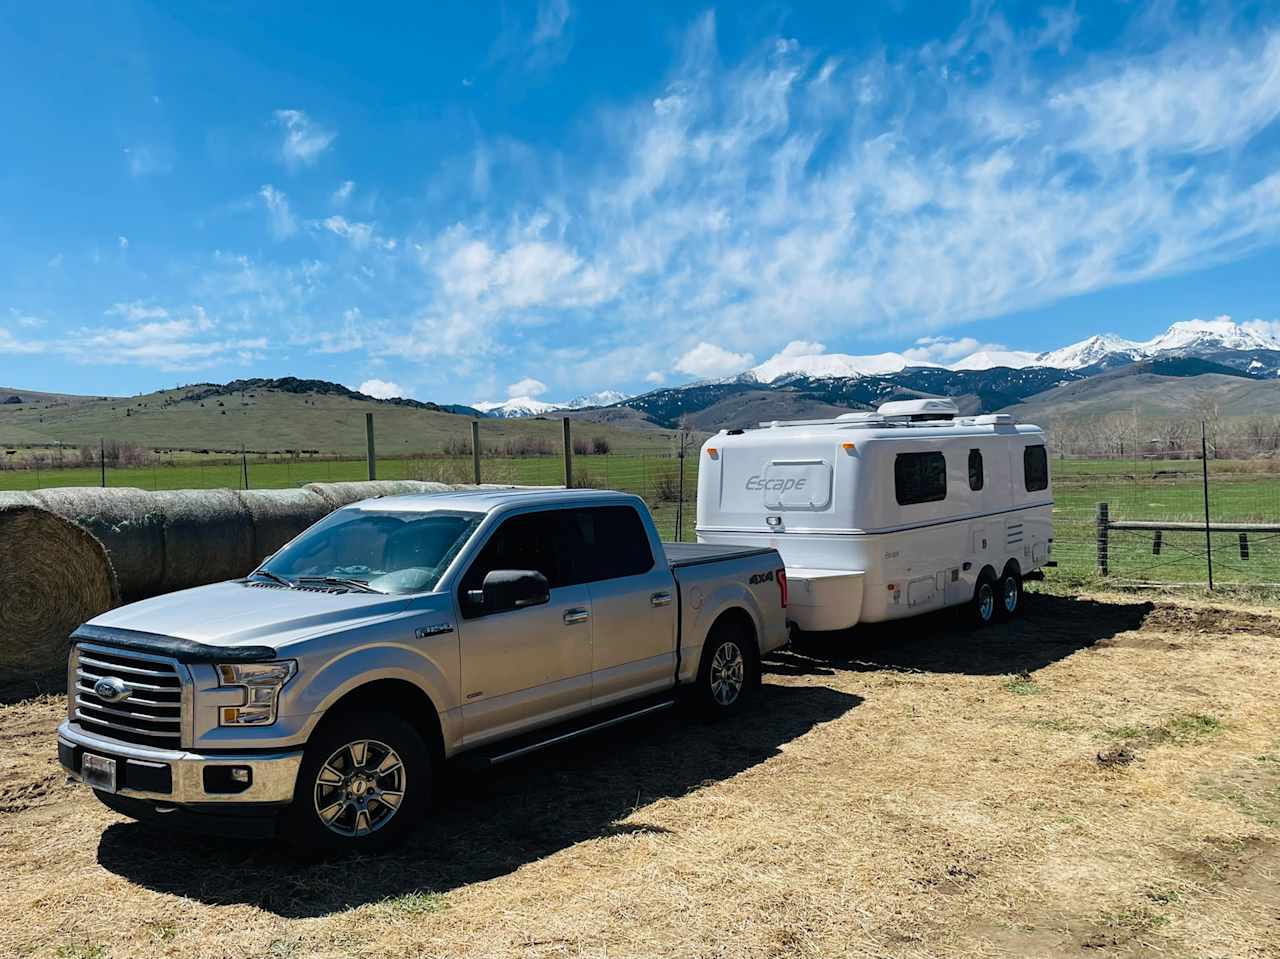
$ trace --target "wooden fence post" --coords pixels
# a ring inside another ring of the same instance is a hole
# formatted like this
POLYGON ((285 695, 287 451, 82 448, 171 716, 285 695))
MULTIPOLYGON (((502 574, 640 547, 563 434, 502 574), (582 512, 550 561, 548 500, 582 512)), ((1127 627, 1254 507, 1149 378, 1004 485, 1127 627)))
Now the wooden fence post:
POLYGON ((473 420, 471 424, 471 434, 474 484, 481 485, 480 429, 478 420, 473 420))
POLYGON ((572 452, 570 419, 564 416, 562 420, 563 432, 564 474, 564 486, 570 489, 573 485, 573 475, 572 452))
POLYGON ((1097 538, 1097 573, 1104 577, 1109 575, 1109 503, 1102 502, 1097 504, 1096 520, 1097 538))

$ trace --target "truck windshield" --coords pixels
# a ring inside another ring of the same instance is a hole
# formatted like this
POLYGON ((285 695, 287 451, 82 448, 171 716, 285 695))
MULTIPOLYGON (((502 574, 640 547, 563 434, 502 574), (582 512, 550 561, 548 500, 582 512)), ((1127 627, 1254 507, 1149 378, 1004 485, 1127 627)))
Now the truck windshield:
POLYGON ((484 513, 445 511, 423 513, 353 509, 341 509, 324 518, 265 562, 257 573, 289 583, 327 583, 338 588, 364 589, 391 594, 431 591, 443 573, 484 517, 484 513))

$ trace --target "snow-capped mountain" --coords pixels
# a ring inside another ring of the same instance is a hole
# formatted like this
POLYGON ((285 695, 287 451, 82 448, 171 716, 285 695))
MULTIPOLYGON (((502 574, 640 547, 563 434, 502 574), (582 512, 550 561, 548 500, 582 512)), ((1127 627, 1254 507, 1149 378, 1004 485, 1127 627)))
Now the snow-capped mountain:
POLYGON ((541 401, 532 397, 514 397, 502 402, 477 402, 470 405, 474 408, 488 416, 500 418, 526 417, 546 414, 561 408, 558 404, 541 401))
POLYGON ((983 371, 998 368, 1022 369, 1041 367, 1074 371, 1097 367, 1113 367, 1147 359, 1176 356, 1212 359, 1256 375, 1280 375, 1280 354, 1269 362, 1253 355, 1255 351, 1280 353, 1280 330, 1264 323, 1238 324, 1227 318, 1175 322, 1164 332, 1146 341, 1134 342, 1112 334, 1095 335, 1065 347, 1040 353, 998 349, 982 350, 948 364, 928 362, 892 352, 863 356, 843 354, 792 354, 784 351, 746 372, 741 378, 775 385, 798 378, 817 379, 891 375, 910 368, 938 368, 956 371, 983 371))
POLYGON ((484 401, 471 404, 471 407, 488 416, 498 418, 513 418, 538 416, 560 411, 612 405, 628 398, 628 394, 613 390, 603 390, 594 393, 581 395, 565 403, 546 402, 529 396, 514 397, 502 402, 484 401))
POLYGON ((606 389, 592 393, 578 396, 565 403, 562 408, 569 409, 579 409, 608 406, 618 403, 628 398, 628 394, 615 390, 606 389))

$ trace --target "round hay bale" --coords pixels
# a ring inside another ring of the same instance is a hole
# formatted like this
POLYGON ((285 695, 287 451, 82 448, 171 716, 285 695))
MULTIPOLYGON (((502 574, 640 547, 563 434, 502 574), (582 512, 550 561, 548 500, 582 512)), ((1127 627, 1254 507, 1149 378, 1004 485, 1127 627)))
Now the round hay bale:
POLYGON ((0 603, 0 684, 8 685, 39 676, 49 676, 65 671, 69 633, 86 621, 114 606, 118 601, 118 588, 106 548, 85 529, 37 506, 9 503, 0 507, 0 603))
POLYGON ((151 494, 154 509, 163 517, 164 562, 159 592, 168 592, 240 577, 255 567, 252 521, 248 510, 235 491, 221 489, 164 491, 151 494))
POLYGON ((330 507, 322 497, 308 489, 243 490, 237 494, 248 512, 252 529, 252 557, 254 562, 260 562, 266 556, 275 552, 297 535, 330 512, 330 507))
POLYGON ((110 556, 122 598, 127 601, 154 595, 161 591, 165 558, 164 519, 151 492, 129 487, 85 488, 59 488, 40 491, 32 495, 41 506, 85 528, 101 542, 110 556))
POLYGON ((409 480, 394 480, 392 481, 374 481, 308 484, 305 488, 314 492, 325 500, 332 510, 363 500, 377 497, 419 493, 447 492, 452 488, 448 484, 409 480))

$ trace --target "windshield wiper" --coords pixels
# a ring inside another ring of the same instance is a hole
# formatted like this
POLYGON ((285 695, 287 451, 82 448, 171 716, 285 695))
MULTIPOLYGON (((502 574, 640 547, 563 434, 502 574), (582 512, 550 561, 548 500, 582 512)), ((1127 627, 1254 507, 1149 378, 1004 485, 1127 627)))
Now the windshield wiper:
POLYGON ((270 571, 264 569, 255 570, 251 575, 264 577, 288 588, 296 588, 294 583, 270 571))
POLYGON ((327 585, 338 586, 361 592, 381 594, 382 591, 372 587, 365 581, 338 577, 324 576, 304 576, 298 578, 298 583, 311 582, 318 582, 327 585))

